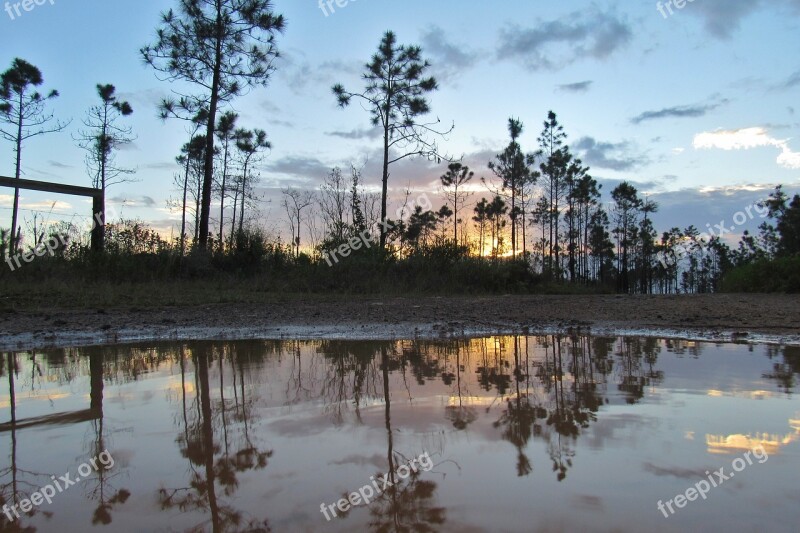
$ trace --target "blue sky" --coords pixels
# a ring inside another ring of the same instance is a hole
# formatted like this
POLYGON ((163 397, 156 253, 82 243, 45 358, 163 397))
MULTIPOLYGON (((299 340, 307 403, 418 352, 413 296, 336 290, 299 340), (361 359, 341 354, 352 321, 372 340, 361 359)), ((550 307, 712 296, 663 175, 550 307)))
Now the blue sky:
MULTIPOLYGON (((619 180, 630 180, 661 204, 657 227, 715 224, 765 195, 779 182, 792 192, 800 189, 800 38, 800 0, 694 0, 665 18, 653 2, 593 2, 570 0, 560 2, 440 0, 353 0, 326 16, 316 0, 275 0, 275 10, 287 16, 287 30, 278 40, 283 56, 269 88, 256 90, 234 102, 242 126, 267 130, 274 147, 261 167, 262 223, 278 232, 284 225, 278 190, 286 186, 315 188, 331 166, 365 162, 366 185, 379 186, 380 142, 369 130, 368 115, 357 104, 341 111, 329 89, 337 81, 354 91, 360 87, 359 74, 386 29, 395 31, 401 43, 421 44, 442 87, 431 99, 433 114, 456 128, 440 146, 451 155, 463 156, 478 176, 492 177, 485 164, 507 143, 506 120, 513 115, 524 121, 523 148, 532 152, 548 110, 554 110, 568 133, 570 145, 609 191, 619 180)), ((176 4, 172 0, 51 0, 14 19, 0 11, 0 71, 9 67, 14 56, 25 59, 42 69, 46 87, 61 91, 52 108, 59 119, 73 119, 68 131, 31 140, 23 151, 25 178, 89 185, 81 151, 73 140, 88 107, 96 103, 95 84, 112 82, 135 109, 130 121, 138 140, 119 155, 119 162, 138 168, 138 182, 113 187, 108 194, 125 216, 143 218, 165 232, 179 217, 166 208, 166 200, 178 194, 172 184, 175 156, 187 137, 182 123, 157 119, 156 104, 174 88, 142 63, 137 50, 153 40, 160 12, 176 4)), ((391 170, 392 197, 399 200, 405 187, 433 193, 444 167, 411 160, 391 170)), ((88 201, 23 191, 24 217, 58 202, 50 217, 87 213, 88 201)), ((12 145, 0 140, 0 175, 13 175, 12 145)), ((10 190, 0 192, 0 216, 9 218, 10 190)))

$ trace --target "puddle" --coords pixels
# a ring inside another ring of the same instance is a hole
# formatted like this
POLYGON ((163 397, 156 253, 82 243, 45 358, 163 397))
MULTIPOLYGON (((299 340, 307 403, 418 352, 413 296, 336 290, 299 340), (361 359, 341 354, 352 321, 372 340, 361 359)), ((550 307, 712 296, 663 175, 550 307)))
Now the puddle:
POLYGON ((0 500, 0 530, 60 531, 611 531, 674 530, 795 531, 800 515, 797 475, 800 470, 800 403, 795 395, 800 371, 800 347, 727 344, 651 338, 547 335, 490 337, 470 340, 360 341, 330 340, 149 342, 140 344, 37 350, 3 355, 0 391, 0 500), (24 513, 18 507, 30 498, 41 501, 24 513))

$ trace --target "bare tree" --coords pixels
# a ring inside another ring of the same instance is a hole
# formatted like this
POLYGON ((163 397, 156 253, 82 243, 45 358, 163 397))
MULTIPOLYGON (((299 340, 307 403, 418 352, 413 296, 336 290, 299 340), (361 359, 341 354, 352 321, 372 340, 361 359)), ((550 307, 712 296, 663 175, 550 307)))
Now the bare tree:
POLYGON ((283 206, 287 214, 292 235, 292 240, 295 251, 295 257, 299 257, 300 250, 302 221, 302 212, 314 202, 315 196, 313 192, 309 191, 303 191, 291 188, 286 188, 281 191, 283 195, 283 206))
POLYGON ((340 168, 336 167, 332 169, 320 187, 320 208, 328 239, 331 245, 338 246, 344 242, 349 223, 347 218, 348 196, 348 187, 340 168))

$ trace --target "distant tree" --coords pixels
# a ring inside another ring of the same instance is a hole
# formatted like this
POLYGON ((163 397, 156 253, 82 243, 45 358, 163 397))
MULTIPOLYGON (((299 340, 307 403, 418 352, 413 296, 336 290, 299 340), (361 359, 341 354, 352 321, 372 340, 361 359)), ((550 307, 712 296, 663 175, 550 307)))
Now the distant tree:
MULTIPOLYGON (((185 214, 188 209, 188 200, 192 200, 195 206, 190 210, 194 215, 194 224, 193 243, 197 243, 198 239, 200 219, 200 208, 205 159, 205 149, 207 145, 204 135, 195 135, 182 147, 180 155, 175 160, 186 168, 183 183, 183 199, 182 236, 185 232, 186 218, 185 214)), ((185 236, 182 245, 182 250, 185 251, 185 236)))
POLYGON ((571 167, 568 177, 569 186, 567 218, 569 222, 569 237, 570 269, 572 279, 580 278, 587 283, 591 278, 589 270, 589 237, 593 212, 597 207, 601 196, 600 192, 601 186, 588 173, 588 167, 582 167, 580 160, 576 160, 571 167))
MULTIPOLYGON (((436 143, 428 139, 429 135, 442 136, 452 131, 452 127, 445 132, 435 128, 442 121, 425 122, 420 119, 431 111, 426 95, 438 89, 435 77, 425 77, 425 73, 430 66, 429 62, 422 59, 422 49, 418 46, 398 45, 395 34, 390 31, 384 34, 377 52, 366 66, 363 76, 366 86, 362 93, 348 92, 341 83, 333 86, 332 90, 342 108, 347 107, 355 96, 363 101, 371 115, 371 124, 382 129, 383 137, 383 166, 382 177, 381 222, 387 221, 387 207, 389 168, 392 164, 408 157, 419 156, 440 161, 441 157, 436 143)), ((386 231, 383 223, 380 230, 380 246, 385 249, 386 231)))
POLYGON ((361 179, 361 171, 355 166, 351 164, 351 177, 352 183, 350 192, 351 204, 351 216, 353 233, 360 233, 367 230, 370 226, 364 212, 364 203, 362 194, 359 191, 359 186, 361 179))
POLYGON ((535 243, 534 248, 534 252, 538 251, 541 255, 542 269, 545 269, 548 246, 547 230, 550 219, 550 207, 546 197, 542 195, 535 205, 531 213, 531 224, 537 227, 540 231, 541 236, 535 243))
MULTIPOLYGON (((236 144, 236 148, 239 154, 241 170, 237 184, 237 192, 240 199, 239 206, 240 211, 239 216, 239 226, 238 230, 241 234, 243 230, 245 207, 249 192, 249 188, 252 188, 252 168, 256 162, 260 159, 260 153, 271 148, 271 144, 267 139, 267 135, 265 131, 259 129, 251 130, 240 128, 234 133, 234 137, 236 144)), ((235 215, 232 222, 232 227, 235 227, 236 220, 235 215)), ((235 200, 234 207, 234 213, 237 206, 235 200)))
POLYGON ((288 217, 290 228, 292 232, 292 241, 295 252, 295 258, 299 257, 300 253, 302 218, 303 210, 312 205, 314 201, 314 194, 310 191, 303 191, 291 188, 286 188, 281 191, 283 195, 283 205, 288 217))
POLYGON ((508 190, 511 203, 509 213, 511 224, 511 238, 512 256, 517 257, 517 231, 518 221, 523 219, 524 215, 518 201, 523 194, 523 189, 531 175, 526 163, 527 159, 522 152, 521 147, 517 141, 523 130, 523 124, 519 119, 508 118, 508 129, 511 141, 504 151, 488 164, 489 168, 502 180, 503 191, 508 190))
MULTIPOLYGON (((196 163, 190 155, 196 145, 195 137, 202 126, 203 120, 202 112, 195 120, 190 121, 191 125, 189 138, 190 140, 182 147, 180 155, 176 157, 176 161, 182 169, 182 173, 174 175, 174 183, 182 192, 182 199, 180 203, 181 213, 181 222, 180 247, 181 257, 185 256, 186 244, 186 219, 188 195, 190 178, 196 177, 198 169, 196 163)), ((177 201, 171 205, 177 205, 177 201)), ((201 161, 204 166, 204 159, 201 161)))
MULTIPOLYGON (((8 128, 0 127, 0 136, 13 143, 15 156, 15 179, 21 179, 21 170, 22 148, 26 140, 41 135, 62 131, 68 124, 57 120, 53 122, 54 115, 45 111, 47 102, 59 96, 58 91, 53 90, 45 95, 35 90, 44 82, 40 69, 22 59, 16 58, 9 69, 0 74, 0 123, 8 124, 8 128)), ((9 252, 13 253, 19 246, 18 220, 19 188, 14 188, 11 230, 9 242, 9 252)))
POLYGON ((656 247, 656 239, 658 235, 653 225, 652 221, 651 214, 657 212, 659 207, 657 203, 646 198, 642 201, 641 208, 641 212, 643 216, 638 232, 639 240, 639 256, 638 260, 639 264, 638 273, 639 289, 641 293, 646 294, 652 293, 653 287, 653 278, 654 258, 656 247))
MULTIPOLYGON (((568 268, 570 281, 575 282, 577 278, 578 261, 581 232, 579 227, 583 210, 582 202, 591 201, 591 197, 584 198, 584 188, 590 188, 589 167, 584 167, 580 159, 572 159, 570 154, 565 177, 566 199, 567 208, 565 215, 567 226, 566 236, 567 240, 568 268)), ((568 153, 566 147, 562 150, 568 153)))
POLYGON ((800 253, 800 195, 795 195, 790 201, 788 196, 782 191, 782 186, 778 186, 765 202, 761 202, 760 206, 768 208, 768 216, 777 222, 775 226, 767 223, 761 224, 762 240, 767 240, 764 235, 774 235, 774 254, 781 256, 788 256, 800 253))
POLYGON ((485 228, 488 221, 488 208, 489 204, 486 198, 482 198, 476 205, 474 208, 475 215, 471 219, 477 224, 479 231, 479 238, 478 253, 479 257, 484 257, 485 239, 485 228))
POLYGON ((132 180, 126 177, 133 174, 136 170, 115 166, 115 151, 122 146, 129 144, 136 138, 132 136, 132 128, 117 125, 118 120, 122 117, 128 117, 134 112, 129 102, 117 99, 115 86, 110 84, 97 84, 96 89, 101 101, 99 105, 91 107, 83 124, 88 129, 80 131, 76 139, 80 147, 87 151, 86 166, 95 188, 102 188, 105 194, 108 186, 132 180))
POLYGON ((429 210, 424 211, 422 207, 417 205, 409 217, 405 230, 405 233, 403 237, 406 242, 410 243, 413 249, 416 250, 422 245, 427 245, 429 236, 432 232, 436 230, 437 224, 437 214, 429 210))
POLYGON ((487 206, 486 215, 491 225, 492 233, 492 257, 497 260, 499 252, 502 247, 503 240, 501 231, 506 226, 505 216, 508 212, 508 207, 504 200, 499 196, 495 196, 491 203, 487 206))
POLYGON ((144 61, 158 72, 165 74, 168 81, 184 81, 199 88, 200 94, 182 96, 178 101, 167 99, 161 103, 161 118, 195 116, 200 109, 207 109, 205 163, 201 207, 199 245, 206 250, 208 241, 213 177, 215 129, 218 109, 251 87, 267 85, 274 69, 273 60, 279 55, 275 41, 276 34, 284 31, 285 25, 283 16, 274 13, 271 0, 178 0, 178 11, 169 10, 162 15, 155 44, 144 46, 140 51, 144 61))
POLYGON ((548 222, 549 234, 548 268, 551 273, 555 273, 558 269, 558 238, 560 209, 559 211, 560 201, 564 195, 564 177, 566 173, 566 158, 561 149, 566 138, 566 134, 557 119, 557 115, 552 111, 550 111, 538 140, 543 162, 539 165, 544 181, 543 186, 545 195, 548 201, 550 218, 548 222))
MULTIPOLYGON (((130 115, 134 112, 129 102, 119 100, 115 94, 116 88, 110 84, 103 85, 99 84, 95 87, 102 103, 90 108, 83 123, 87 129, 80 131, 75 139, 80 147, 87 152, 85 163, 94 187, 102 189, 104 193, 103 202, 108 188, 110 185, 133 181, 130 177, 136 170, 117 166, 115 153, 120 147, 130 143, 136 138, 132 136, 132 128, 116 125, 119 119, 130 115)), ((105 204, 101 211, 105 216, 105 204)))
POLYGON ((220 209, 219 232, 219 241, 220 251, 224 250, 224 213, 227 190, 232 143, 235 143, 236 122, 239 116, 233 112, 229 111, 220 116, 215 133, 221 144, 222 166, 222 173, 220 185, 220 209))
POLYGON ((593 277, 602 284, 607 283, 611 275, 613 269, 614 247, 609 230, 609 221, 608 214, 599 205, 591 216, 588 244, 594 261, 593 268, 593 277))
POLYGON ((463 205, 472 193, 466 192, 462 189, 474 178, 474 172, 470 171, 469 167, 459 162, 453 162, 448 167, 448 172, 440 177, 440 181, 442 185, 446 199, 452 205, 452 209, 454 222, 454 243, 458 245, 458 214, 463 205))
POLYGON ((638 217, 643 204, 637 193, 637 189, 625 180, 613 190, 611 194, 614 204, 614 227, 613 231, 617 238, 618 254, 619 290, 627 293, 630 289, 629 276, 631 251, 636 241, 638 217))
POLYGON ((348 198, 347 184, 340 168, 334 167, 320 186, 320 206, 323 220, 326 230, 326 236, 322 247, 327 250, 336 248, 345 242, 345 238, 348 232, 348 220, 347 216, 348 198))

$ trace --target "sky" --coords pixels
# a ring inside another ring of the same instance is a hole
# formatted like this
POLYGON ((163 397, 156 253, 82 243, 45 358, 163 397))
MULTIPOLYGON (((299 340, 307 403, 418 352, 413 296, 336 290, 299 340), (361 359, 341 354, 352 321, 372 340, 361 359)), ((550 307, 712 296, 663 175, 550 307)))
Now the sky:
MULTIPOLYGON (((288 233, 280 199, 281 187, 316 188, 333 166, 363 165, 366 186, 379 190, 382 143, 370 126, 368 113, 357 104, 340 110, 330 88, 339 81, 355 93, 364 86, 359 77, 386 30, 393 30, 402 44, 419 44, 441 86, 430 98, 432 116, 455 130, 438 144, 449 155, 464 159, 478 177, 493 177, 486 164, 508 144, 507 118, 519 118, 525 126, 520 141, 525 152, 533 152, 549 109, 555 111, 568 136, 567 143, 602 185, 606 196, 625 179, 661 206, 653 221, 659 230, 692 224, 702 229, 725 220, 730 237, 761 222, 759 216, 733 217, 783 183, 787 192, 800 192, 800 0, 693 0, 678 8, 673 2, 564 0, 559 2, 444 0, 340 0, 322 8, 317 0, 274 0, 275 11, 284 15, 288 25, 277 41, 281 54, 269 87, 254 89, 231 104, 243 127, 266 129, 273 148, 259 166, 260 223, 272 231, 288 233)), ((137 168, 136 181, 111 187, 108 201, 126 218, 141 218, 166 234, 180 222, 180 214, 167 208, 168 199, 179 197, 172 176, 179 171, 174 158, 188 138, 184 123, 157 118, 159 100, 185 88, 160 79, 142 60, 138 49, 154 41, 160 13, 177 5, 177 0, 48 0, 16 15, 13 2, 0 1, 0 71, 19 56, 42 69, 45 90, 58 89, 60 96, 51 107, 57 118, 72 121, 65 131, 32 139, 23 147, 24 178, 90 186, 83 153, 74 140, 89 107, 97 103, 96 83, 112 83, 135 110, 124 122, 132 127, 137 139, 119 154, 118 163, 137 168)), ((409 158, 391 169, 390 198, 399 203, 406 188, 438 198, 438 179, 446 166, 409 158)), ((23 220, 38 212, 46 219, 88 217, 91 201, 79 198, 22 191, 23 220)), ((0 139, 0 175, 14 175, 13 144, 0 139)), ((11 189, 0 191, 0 226, 10 226, 11 189)), ((490 193, 477 186, 471 203, 490 193)))

